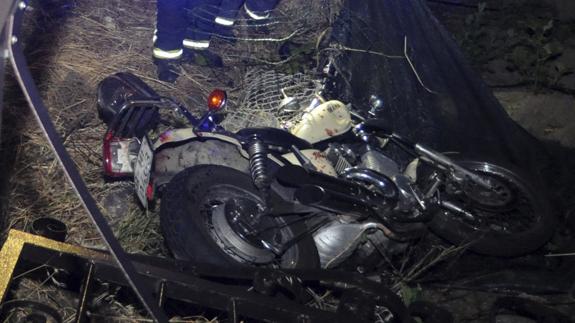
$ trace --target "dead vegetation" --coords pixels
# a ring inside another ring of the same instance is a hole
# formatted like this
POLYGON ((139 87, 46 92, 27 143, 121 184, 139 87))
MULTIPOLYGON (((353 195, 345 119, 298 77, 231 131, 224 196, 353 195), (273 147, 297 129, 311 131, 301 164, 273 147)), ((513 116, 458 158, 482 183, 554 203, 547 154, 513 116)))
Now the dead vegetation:
MULTIPOLYGON (((32 1, 27 10, 24 32, 25 49, 30 68, 53 122, 91 192, 104 211, 117 237, 128 252, 168 256, 159 229, 159 220, 154 211, 144 211, 136 203, 130 183, 110 182, 103 179, 101 146, 105 127, 97 117, 96 102, 96 85, 107 76, 119 71, 128 71, 140 77, 162 95, 171 96, 184 103, 196 114, 203 109, 206 95, 215 87, 227 89, 230 100, 230 113, 236 108, 243 94, 242 89, 246 71, 257 68, 274 69, 287 62, 294 69, 300 68, 294 57, 281 58, 277 53, 280 45, 287 39, 312 50, 319 35, 325 32, 340 0, 309 3, 303 0, 285 1, 277 9, 277 18, 272 25, 261 28, 248 25, 241 19, 235 32, 239 40, 234 44, 221 40, 214 41, 214 50, 223 57, 226 67, 218 70, 184 63, 178 83, 172 85, 156 80, 156 71, 151 59, 152 37, 155 26, 155 2, 132 0, 99 0, 93 1, 57 0, 53 1, 32 1), (302 6, 310 7, 305 16, 299 13, 302 6)), ((98 233, 64 175, 34 116, 21 96, 13 79, 8 77, 2 128, 2 167, 5 183, 0 220, 0 242, 3 242, 9 229, 30 231, 32 222, 38 218, 48 216, 63 221, 68 227, 67 242, 93 248, 105 248, 98 233)), ((23 279, 14 294, 14 298, 37 300, 59 309, 67 323, 73 319, 77 296, 59 290, 51 284, 49 277, 43 280, 23 279)), ((106 291, 101 298, 104 310, 92 313, 94 321, 119 322, 147 322, 139 309, 118 302, 116 296, 106 291)), ((210 322, 202 317, 175 317, 173 322, 210 322)))
MULTIPOLYGON (((214 41, 214 50, 223 57, 226 67, 222 69, 213 69, 184 63, 178 83, 174 84, 160 82, 155 77, 155 68, 151 59, 152 37, 155 25, 155 3, 135 0, 121 1, 58 1, 47 3, 33 1, 28 9, 25 32, 27 58, 45 103, 65 144, 96 200, 102 202, 111 192, 122 188, 122 183, 106 183, 101 174, 101 142, 105 128, 97 117, 96 104, 96 86, 104 77, 119 71, 128 71, 140 77, 163 95, 169 95, 184 103, 194 112, 203 109, 205 97, 215 86, 229 91, 232 112, 242 94, 242 77, 245 71, 259 66, 271 69, 278 66, 282 59, 277 54, 278 46, 287 40, 310 45, 328 27, 336 5, 326 1, 310 4, 304 1, 285 1, 277 10, 277 17, 270 26, 256 27, 248 25, 245 20, 239 19, 235 32, 238 39, 235 45, 221 40, 214 41), (303 5, 310 7, 307 15, 294 14, 303 5)), ((28 230, 31 222, 38 217, 50 216, 66 222, 69 229, 68 242, 88 246, 102 247, 97 233, 74 193, 67 184, 63 174, 35 120, 12 86, 7 95, 5 117, 3 154, 5 161, 5 173, 8 178, 8 192, 3 207, 3 232, 10 228, 28 230)), ((119 220, 112 210, 110 217, 118 236, 130 251, 157 253, 161 248, 161 237, 157 231, 157 217, 146 215, 134 202, 119 220)))
MULTIPOLYGON (((312 58, 319 39, 326 35, 341 0, 311 1, 299 0, 283 1, 278 10, 278 18, 273 25, 257 28, 240 19, 236 32, 239 38, 234 45, 219 39, 213 47, 224 58, 225 68, 215 69, 185 64, 176 85, 157 81, 151 58, 152 36, 155 22, 155 2, 133 0, 56 1, 46 5, 39 1, 32 2, 27 19, 26 30, 27 54, 31 69, 53 120, 68 150, 95 198, 99 201, 124 248, 129 252, 168 256, 159 229, 159 219, 153 211, 146 212, 137 205, 129 183, 105 182, 101 170, 101 141, 106 128, 96 115, 96 86, 104 77, 119 71, 128 71, 140 77, 161 94, 174 97, 196 113, 202 109, 205 96, 215 87, 225 88, 230 96, 230 111, 239 110, 251 98, 243 92, 248 81, 244 76, 257 69, 274 70, 280 75, 302 72, 301 57, 312 58), (293 56, 281 57, 277 54, 280 46, 288 40, 300 45, 293 56), (120 208, 108 206, 122 204, 120 208)), ((57 218, 67 224, 69 231, 67 242, 89 247, 104 248, 98 234, 75 194, 69 186, 44 136, 38 128, 36 121, 11 82, 4 111, 2 158, 7 187, 2 207, 2 241, 8 229, 29 231, 32 220, 45 216, 57 218)), ((460 253, 462 248, 434 249, 418 258, 407 251, 400 266, 391 270, 395 290, 408 299, 414 292, 405 285, 417 280, 429 268, 460 253)), ((59 308, 69 322, 74 312, 75 296, 61 292, 45 282, 24 280, 16 297, 41 300, 59 308)), ((105 312, 93 313, 95 321, 147 322, 136 308, 119 303, 113 294, 102 294, 101 301, 108 306, 105 312)), ((334 304, 329 295, 317 295, 318 306, 328 308, 334 304)), ((202 317, 176 318, 172 322, 211 321, 202 317)))

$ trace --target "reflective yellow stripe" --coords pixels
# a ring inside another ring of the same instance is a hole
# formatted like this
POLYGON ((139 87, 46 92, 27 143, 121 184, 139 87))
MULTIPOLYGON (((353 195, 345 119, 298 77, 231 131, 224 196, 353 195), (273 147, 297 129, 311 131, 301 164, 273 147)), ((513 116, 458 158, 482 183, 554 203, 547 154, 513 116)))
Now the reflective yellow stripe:
POLYGON ((183 53, 183 50, 181 49, 166 51, 163 50, 158 48, 154 48, 153 51, 153 55, 155 58, 164 59, 176 59, 181 57, 183 53))
POLYGON ((187 48, 198 49, 205 49, 209 47, 210 41, 197 41, 188 39, 184 39, 183 41, 183 45, 187 48))
POLYGON ((248 9, 247 5, 245 4, 244 3, 244 8, 246 12, 252 19, 256 20, 260 20, 265 19, 269 17, 269 11, 265 16, 261 16, 248 9))
POLYGON ((220 25, 227 26, 232 26, 234 24, 234 20, 229 19, 222 17, 216 17, 214 22, 220 25))

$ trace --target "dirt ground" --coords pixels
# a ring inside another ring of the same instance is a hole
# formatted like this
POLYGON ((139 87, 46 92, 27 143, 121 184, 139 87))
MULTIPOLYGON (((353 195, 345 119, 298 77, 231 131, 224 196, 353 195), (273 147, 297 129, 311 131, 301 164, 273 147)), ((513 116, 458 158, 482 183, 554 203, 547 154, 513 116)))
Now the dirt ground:
POLYGON ((556 142, 565 147, 571 148, 575 147, 575 56, 575 40, 574 36, 575 25, 573 21, 556 19, 558 14, 554 9, 543 2, 534 1, 511 0, 513 1, 461 1, 457 2, 469 7, 458 7, 431 3, 432 8, 437 16, 454 35, 473 64, 513 119, 540 140, 556 142), (484 10, 478 9, 477 3, 485 4, 484 10))
MULTIPOLYGON (((557 19, 558 13, 544 3, 536 1, 489 1, 458 1, 459 6, 431 3, 430 7, 441 22, 451 31, 472 65, 492 89, 495 95, 511 117, 532 135, 542 141, 547 148, 546 153, 553 155, 556 163, 571 169, 574 162, 575 134, 575 36, 575 21, 557 19)), ((454 313, 457 322, 484 322, 488 320, 487 314, 494 299, 500 295, 475 291, 434 289, 426 291, 427 296, 445 305, 454 313)), ((555 179, 553 199, 563 201, 564 213, 557 215, 568 222, 574 203, 571 179, 555 179)), ((539 302, 564 305, 551 305, 573 316, 571 300, 542 297, 539 302)), ((501 315, 496 322, 535 322, 510 315, 501 315)))
MULTIPOLYGON (((172 96, 188 105, 196 113, 200 111, 206 96, 212 88, 219 87, 228 90, 232 108, 242 109, 242 89, 249 85, 244 76, 261 68, 279 68, 282 73, 298 72, 302 62, 283 64, 277 53, 279 42, 271 41, 263 43, 245 40, 233 44, 223 41, 215 42, 215 50, 223 56, 226 68, 218 71, 203 67, 185 64, 178 83, 170 84, 157 81, 150 57, 154 24, 155 3, 135 0, 57 1, 45 5, 43 1, 31 2, 26 28, 27 56, 43 97, 66 146, 93 194, 104 209, 122 245, 131 252, 168 256, 158 229, 158 217, 143 211, 136 205, 130 183, 104 181, 101 170, 101 143, 105 128, 97 117, 95 91, 99 81, 117 71, 130 71, 145 80, 161 94, 172 96), (132 203, 117 203, 127 200, 132 203)), ((551 53, 551 57, 522 57, 508 57, 505 50, 513 50, 484 35, 471 33, 479 27, 487 35, 498 34, 502 28, 521 30, 520 26, 502 26, 497 12, 490 9, 505 10, 499 1, 488 1, 487 10, 478 15, 478 9, 432 4, 432 8, 438 17, 454 34, 472 61, 511 116, 537 138, 556 143, 562 148, 575 148, 575 73, 575 42, 573 24, 555 22, 552 35, 537 40, 534 48, 551 48, 556 40, 562 44, 560 51, 551 53), (506 49, 493 57, 484 52, 493 52, 494 45, 506 49), (477 48, 472 43, 491 43, 477 48)), ((98 235, 79 202, 67 183, 34 118, 9 80, 2 132, 2 172, 8 179, 3 190, 1 228, 4 233, 10 228, 29 231, 32 220, 44 216, 55 217, 66 223, 70 229, 67 242, 97 248, 103 247, 98 235)), ((311 12, 323 12, 318 16, 295 15, 306 0, 283 1, 278 10, 280 27, 272 28, 271 35, 278 40, 290 36, 294 42, 314 44, 327 27, 338 5, 337 1, 318 1, 316 5, 322 8, 311 12), (299 17, 295 22, 285 18, 294 16, 299 17)), ((446 306, 456 315, 456 322, 487 322, 486 313, 497 294, 448 290, 420 290, 412 286, 408 291, 446 306)), ((116 321, 132 321, 137 316, 133 308, 116 303, 116 321)), ((546 26, 550 12, 542 10, 534 26, 535 34, 546 26)), ((246 27, 235 32, 241 37, 258 33, 246 27)), ((38 294, 45 293, 44 287, 30 283, 29 288, 38 294)), ((525 322, 508 318, 497 322, 525 322)), ((517 24, 525 20, 519 12, 517 24)), ((475 5, 477 1, 459 1, 475 5)), ((309 60, 307 49, 302 56, 309 60)), ((73 306, 68 304, 66 315, 73 306)))

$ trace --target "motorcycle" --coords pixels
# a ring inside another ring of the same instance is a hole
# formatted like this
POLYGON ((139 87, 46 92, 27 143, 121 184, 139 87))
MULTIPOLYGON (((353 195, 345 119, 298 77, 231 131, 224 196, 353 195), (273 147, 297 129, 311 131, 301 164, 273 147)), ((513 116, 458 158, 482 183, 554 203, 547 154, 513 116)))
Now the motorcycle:
MULTIPOLYGON (((319 95, 304 112, 302 118, 287 131, 274 128, 246 128, 232 134, 218 125, 227 99, 224 91, 216 90, 209 95, 207 113, 197 119, 182 105, 169 98, 159 96, 143 82, 129 73, 119 73, 100 82, 98 104, 101 118, 109 125, 104 140, 104 171, 108 177, 133 178, 138 198, 145 208, 160 197, 160 223, 167 245, 176 258, 229 266, 245 265, 290 268, 352 268, 369 263, 378 264, 383 258, 429 230, 453 244, 464 245, 475 252, 495 256, 517 256, 536 250, 551 237, 555 221, 548 209, 547 201, 528 178, 511 168, 488 162, 452 158, 419 143, 414 143, 385 127, 385 120, 367 119, 338 100, 324 101, 319 95), (159 127, 167 124, 160 116, 160 111, 168 109, 190 122, 188 127, 169 127, 164 131, 158 131, 159 127), (403 166, 385 152, 388 146, 395 146, 413 157, 403 166)), ((379 103, 374 96, 374 107, 379 103)))

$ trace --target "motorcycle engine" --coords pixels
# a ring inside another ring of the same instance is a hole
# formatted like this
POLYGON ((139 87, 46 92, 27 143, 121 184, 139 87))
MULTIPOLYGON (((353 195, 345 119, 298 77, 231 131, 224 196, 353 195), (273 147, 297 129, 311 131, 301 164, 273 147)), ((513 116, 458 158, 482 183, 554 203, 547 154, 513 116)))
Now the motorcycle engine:
POLYGON ((352 165, 356 164, 357 156, 349 146, 344 144, 330 144, 328 149, 325 152, 328 160, 334 167, 338 175, 340 175, 346 170, 352 167, 352 165))
MULTIPOLYGON (((385 229, 382 224, 372 220, 359 222, 355 218, 341 214, 333 221, 319 229, 314 235, 314 240, 319 253, 322 268, 331 268, 343 266, 348 267, 362 268, 366 263, 383 260, 382 252, 391 254, 393 250, 401 244, 386 237, 384 233, 385 229)), ((360 169, 368 169, 387 177, 392 178, 402 176, 399 165, 388 157, 376 151, 368 151, 359 157, 350 147, 344 144, 331 144, 326 151, 327 158, 340 176, 354 166, 360 169)))
POLYGON ((314 239, 320 258, 321 267, 325 269, 340 267, 356 268, 360 271, 370 264, 375 267, 383 258, 381 254, 382 252, 386 254, 394 248, 396 243, 385 236, 383 232, 385 229, 380 223, 374 222, 357 222, 344 215, 340 215, 337 219, 319 229, 314 235, 314 239))
POLYGON ((333 165, 339 176, 354 165, 360 168, 372 170, 391 178, 399 174, 401 174, 399 165, 392 159, 376 151, 367 151, 359 158, 355 152, 346 144, 330 144, 326 152, 327 159, 333 165))

